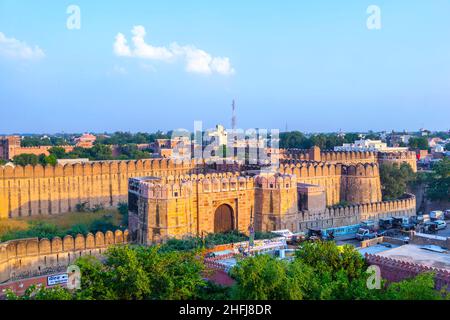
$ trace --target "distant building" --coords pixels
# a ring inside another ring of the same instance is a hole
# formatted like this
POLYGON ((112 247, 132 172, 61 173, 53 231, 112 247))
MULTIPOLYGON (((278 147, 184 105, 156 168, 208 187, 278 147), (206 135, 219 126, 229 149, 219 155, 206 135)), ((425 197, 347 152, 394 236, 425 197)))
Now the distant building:
POLYGON ((57 159, 57 164, 63 165, 70 164, 77 164, 86 163, 90 161, 88 158, 76 158, 74 159, 57 159))
POLYGON ((192 146, 190 138, 185 136, 180 136, 176 137, 172 137, 171 139, 158 139, 153 143, 151 147, 155 153, 159 155, 163 158, 168 158, 172 157, 175 149, 179 155, 184 155, 190 152, 192 146))
POLYGON ((96 140, 96 136, 93 135, 88 133, 86 133, 81 136, 74 139, 75 142, 77 147, 88 148, 92 148, 96 140))
POLYGON ((442 139, 438 137, 434 137, 432 138, 428 138, 428 143, 429 147, 433 148, 434 147, 438 144, 442 143, 443 139, 442 139))
POLYGON ((445 146, 441 144, 437 144, 432 147, 432 153, 443 153, 445 150, 445 146))
POLYGON ((334 151, 368 151, 389 152, 400 152, 409 150, 405 147, 388 147, 387 144, 380 140, 360 139, 362 140, 357 140, 353 143, 343 144, 343 146, 338 146, 334 147, 334 151))
POLYGON ((208 133, 208 137, 213 138, 214 141, 217 141, 217 145, 221 146, 222 145, 227 145, 227 143, 228 135, 226 130, 222 125, 218 124, 215 129, 214 131, 209 131, 208 133))
MULTIPOLYGON (((41 146, 21 147, 21 136, 5 136, 0 138, 0 159, 7 160, 12 160, 16 156, 22 154, 33 154, 38 156, 42 154, 49 156, 49 150, 54 146, 41 146)), ((73 146, 68 145, 64 146, 58 146, 64 148, 67 153, 73 150, 73 146)))

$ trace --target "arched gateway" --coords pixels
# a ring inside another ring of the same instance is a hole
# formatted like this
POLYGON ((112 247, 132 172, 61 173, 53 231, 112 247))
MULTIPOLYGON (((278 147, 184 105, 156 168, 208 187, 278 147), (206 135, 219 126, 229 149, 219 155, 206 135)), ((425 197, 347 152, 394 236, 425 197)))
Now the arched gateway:
POLYGON ((233 210, 230 206, 226 204, 222 204, 216 209, 214 217, 214 231, 215 233, 219 233, 233 230, 234 228, 233 214, 233 210))

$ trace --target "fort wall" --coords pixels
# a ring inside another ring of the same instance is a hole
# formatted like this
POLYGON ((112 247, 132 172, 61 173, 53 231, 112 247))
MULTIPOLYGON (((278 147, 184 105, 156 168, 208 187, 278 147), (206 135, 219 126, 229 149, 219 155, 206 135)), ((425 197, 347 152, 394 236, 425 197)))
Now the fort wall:
POLYGON ((282 162, 288 162, 294 160, 336 163, 347 165, 362 163, 401 163, 406 162, 411 166, 414 172, 417 172, 416 153, 412 151, 384 152, 372 151, 329 151, 311 152, 311 149, 290 149, 286 150, 284 149, 281 153, 282 162))
POLYGON ((232 212, 232 224, 234 229, 246 232, 250 223, 250 218, 254 209, 254 178, 239 176, 235 173, 212 173, 214 174, 183 175, 179 177, 169 176, 150 182, 143 181, 140 186, 140 193, 137 216, 130 214, 130 228, 133 238, 139 243, 159 242, 169 237, 179 238, 188 235, 199 235, 215 232, 215 218, 214 213, 219 206, 226 205, 230 207, 232 212))
POLYGON ((372 203, 357 204, 343 207, 329 207, 323 212, 315 212, 301 211, 296 215, 291 216, 280 226, 281 230, 286 228, 298 231, 304 231, 310 228, 319 228, 323 229, 357 224, 365 220, 376 220, 381 218, 385 218, 393 216, 412 216, 416 215, 416 200, 413 194, 407 194, 405 199, 389 201, 383 201, 372 203))
POLYGON ((450 273, 448 270, 429 267, 424 265, 418 264, 380 256, 378 255, 366 254, 365 258, 368 264, 373 265, 377 265, 380 269, 382 278, 386 279, 389 282, 397 282, 414 277, 421 273, 428 272, 435 272, 435 288, 438 290, 445 289, 450 292, 450 273))
POLYGON ((165 159, 151 159, 153 160, 121 161, 105 161, 49 166, 0 166, 0 218, 12 218, 10 217, 56 214, 74 211, 77 203, 87 202, 89 207, 100 203, 106 207, 116 206, 120 201, 127 201, 128 185, 128 178, 139 176, 161 176, 183 174, 202 171, 201 167, 189 162, 175 163, 165 159))
POLYGON ((63 238, 56 237, 50 240, 46 238, 41 239, 35 238, 13 240, 0 243, 0 283, 12 280, 15 280, 65 270, 66 267, 80 257, 86 255, 100 256, 109 246, 124 244, 128 243, 128 230, 122 231, 117 229, 115 232, 107 231, 106 233, 98 232, 95 235, 90 233, 86 236, 79 234, 75 237, 68 235, 63 238))
MULTIPOLYGON (((9 148, 8 156, 7 157, 8 159, 12 159, 16 156, 22 154, 33 154, 38 156, 42 154, 46 156, 50 154, 48 150, 55 146, 33 146, 29 147, 19 147, 9 148)), ((66 152, 70 152, 74 150, 74 146, 70 145, 60 145, 62 146, 57 146, 63 148, 66 152)))
POLYGON ((297 182, 302 183, 322 186, 326 192, 326 202, 328 206, 335 205, 343 201, 354 203, 364 203, 381 201, 381 187, 378 164, 369 163, 361 163, 354 165, 347 165, 319 162, 295 161, 289 161, 281 165, 280 172, 286 174, 295 174, 297 178, 297 182))

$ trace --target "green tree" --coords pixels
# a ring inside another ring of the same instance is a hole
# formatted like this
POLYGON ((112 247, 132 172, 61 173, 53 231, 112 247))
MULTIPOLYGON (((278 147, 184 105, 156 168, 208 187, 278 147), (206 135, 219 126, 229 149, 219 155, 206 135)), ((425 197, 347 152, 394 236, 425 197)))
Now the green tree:
POLYGON ((198 297, 199 292, 206 284, 203 278, 204 266, 202 261, 198 257, 198 253, 191 251, 182 252, 178 251, 160 252, 158 247, 143 248, 141 247, 137 249, 139 258, 143 265, 143 267, 150 279, 151 294, 151 298, 155 299, 174 300, 178 300, 193 299, 198 297))
POLYGON ((138 250, 134 250, 128 247, 113 247, 108 250, 106 264, 108 280, 107 282, 119 299, 124 299, 128 300, 135 299, 143 299, 149 297, 151 292, 149 274, 147 274, 143 267, 143 261, 139 259, 138 250))
POLYGON ((444 158, 433 166, 433 173, 428 176, 428 181, 427 190, 426 194, 428 199, 432 200, 443 201, 450 201, 450 158, 444 158))
POLYGON ((57 159, 55 155, 51 154, 48 156, 43 155, 45 154, 40 154, 38 158, 39 163, 44 166, 48 165, 55 166, 57 163, 57 159))
POLYGON ((38 287, 35 284, 27 288, 24 294, 20 296, 17 295, 8 288, 6 295, 7 300, 73 300, 73 294, 65 288, 58 286, 52 288, 38 287))
POLYGON ((434 277, 436 276, 432 273, 423 273, 411 279, 407 279, 396 283, 392 283, 389 285, 383 298, 387 300, 436 300, 449 299, 449 293, 440 292, 435 289, 435 282, 434 277))
POLYGON ((302 300, 310 289, 312 279, 315 279, 311 268, 298 262, 290 263, 285 260, 279 260, 269 255, 259 255, 257 256, 240 260, 236 266, 231 270, 231 276, 236 280, 236 284, 232 291, 232 295, 234 299, 251 300, 302 300))
POLYGON ((428 141, 426 137, 411 137, 408 142, 408 145, 410 149, 415 150, 419 149, 420 150, 427 150, 429 147, 428 141))
POLYGON ((357 250, 352 246, 346 245, 338 247, 333 241, 319 241, 317 242, 304 242, 296 253, 296 259, 300 260, 303 264, 312 268, 318 285, 311 287, 317 289, 312 291, 309 297, 311 299, 375 299, 378 294, 377 291, 367 289, 366 283, 368 276, 366 273, 367 267, 363 258, 357 250))
POLYGON ((80 269, 81 273, 81 289, 77 293, 77 298, 85 300, 114 300, 119 298, 112 285, 111 281, 110 272, 104 264, 100 260, 93 256, 85 256, 77 259, 76 264, 80 269))
POLYGON ((304 134, 298 131, 295 131, 291 132, 284 132, 280 133, 280 147, 283 148, 296 148, 303 149, 310 148, 311 146, 310 141, 308 141, 308 140, 304 134))
POLYGON ((407 190, 409 185, 415 181, 415 174, 409 164, 405 163, 399 165, 396 163, 383 163, 380 167, 380 177, 382 189, 383 200, 390 200, 397 199, 403 195, 407 190))
POLYGON ((55 156, 58 159, 64 159, 67 155, 65 149, 62 147, 55 146, 57 147, 53 147, 48 150, 50 154, 55 156))
POLYGON ((24 166, 29 165, 33 165, 33 166, 39 163, 39 157, 36 155, 32 154, 28 154, 24 153, 24 154, 17 155, 13 157, 13 163, 17 165, 24 166))
POLYGON ((117 208, 122 217, 121 220, 121 224, 125 226, 129 225, 128 224, 128 213, 129 215, 128 208, 128 203, 124 202, 119 202, 117 208))

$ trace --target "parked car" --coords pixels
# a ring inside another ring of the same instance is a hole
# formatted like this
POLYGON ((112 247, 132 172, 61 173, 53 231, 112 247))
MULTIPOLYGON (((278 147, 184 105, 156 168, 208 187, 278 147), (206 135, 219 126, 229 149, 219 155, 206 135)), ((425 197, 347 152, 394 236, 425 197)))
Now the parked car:
POLYGON ((433 224, 436 224, 437 230, 443 230, 447 228, 447 223, 443 220, 437 220, 433 222, 435 223, 433 224))
POLYGON ((443 212, 439 210, 434 210, 436 211, 431 211, 429 215, 431 220, 433 221, 436 220, 442 220, 443 218, 443 212))
POLYGON ((393 228, 393 219, 391 218, 383 218, 379 219, 379 227, 384 230, 387 230, 393 228))
POLYGON ((425 222, 422 227, 422 232, 427 233, 436 233, 438 231, 437 228, 437 224, 431 221, 427 221, 429 222, 425 222))
POLYGON ((323 240, 324 238, 324 236, 322 230, 318 228, 308 228, 308 230, 306 238, 309 240, 323 240))
POLYGON ((372 239, 382 235, 384 233, 381 233, 369 228, 359 228, 356 234, 356 239, 361 241, 363 240, 372 239))
POLYGON ((402 223, 401 228, 401 230, 406 231, 415 230, 416 228, 416 224, 414 223, 402 223))
POLYGON ((361 221, 360 224, 362 228, 375 228, 375 221, 371 220, 364 220, 366 221, 361 221))
POLYGON ((445 210, 444 214, 444 218, 446 219, 450 219, 450 209, 446 209, 448 210, 445 210))

